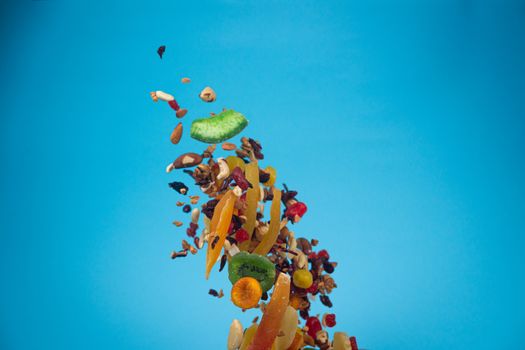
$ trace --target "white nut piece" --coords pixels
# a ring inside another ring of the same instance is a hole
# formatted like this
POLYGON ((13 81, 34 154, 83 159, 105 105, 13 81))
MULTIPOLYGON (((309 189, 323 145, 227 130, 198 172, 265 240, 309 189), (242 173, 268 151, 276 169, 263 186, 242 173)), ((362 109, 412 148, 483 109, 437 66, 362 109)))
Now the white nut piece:
POLYGON ((240 249, 238 248, 236 244, 232 244, 230 249, 228 250, 228 254, 233 257, 235 255, 239 253, 240 253, 240 249))
POLYGON ((207 87, 203 89, 199 95, 199 98, 205 102, 209 102, 207 103, 214 102, 216 99, 216 95, 215 91, 211 88, 209 87, 207 87))
POLYGON ((223 159, 225 158, 219 158, 217 161, 217 163, 219 167, 219 172, 217 176, 217 180, 222 180, 226 178, 230 175, 230 171, 227 162, 223 159))
POLYGON ((233 190, 232 189, 233 194, 237 197, 241 197, 242 193, 242 189, 238 186, 235 186, 233 190))
POLYGON ((156 91, 155 93, 158 99, 168 102, 174 100, 174 96, 173 96, 170 94, 166 93, 162 91, 156 91))
POLYGON ((173 170, 175 169, 175 167, 173 163, 170 163, 166 168, 166 172, 169 173, 173 170))
POLYGON ((191 213, 191 219, 192 223, 197 224, 200 216, 200 210, 197 208, 193 208, 192 212, 191 213))
POLYGON ((230 350, 237 350, 241 345, 243 337, 243 327, 239 320, 235 319, 234 319, 231 324, 228 337, 227 344, 227 349, 230 350))

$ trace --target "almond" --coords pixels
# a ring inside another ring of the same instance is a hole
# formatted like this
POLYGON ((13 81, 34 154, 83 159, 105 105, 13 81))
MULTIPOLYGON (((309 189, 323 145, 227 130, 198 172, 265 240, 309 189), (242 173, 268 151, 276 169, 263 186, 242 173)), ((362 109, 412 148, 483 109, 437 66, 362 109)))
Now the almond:
POLYGON ((225 150, 229 151, 234 150, 236 149, 236 145, 232 143, 228 142, 224 142, 222 145, 222 149, 225 150))
POLYGON ((171 142, 174 144, 178 144, 180 141, 182 136, 183 128, 182 123, 178 123, 178 124, 174 129, 170 137, 171 142))

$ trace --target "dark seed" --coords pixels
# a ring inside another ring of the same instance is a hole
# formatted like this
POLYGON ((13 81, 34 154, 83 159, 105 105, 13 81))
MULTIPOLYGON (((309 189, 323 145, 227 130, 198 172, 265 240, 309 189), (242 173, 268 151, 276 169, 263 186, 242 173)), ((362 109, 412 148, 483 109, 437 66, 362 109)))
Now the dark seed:
POLYGON ((210 289, 208 293, 209 294, 215 297, 218 297, 219 295, 219 294, 216 290, 212 289, 210 289))
POLYGON ((189 213, 191 210, 191 206, 189 205, 184 205, 182 209, 184 213, 189 213))
POLYGON ((266 183, 270 178, 270 174, 263 171, 264 170, 259 169, 259 182, 262 183, 266 183))
POLYGON ((323 267, 324 271, 330 274, 334 272, 334 270, 335 270, 333 265, 327 261, 323 262, 323 267))
POLYGON ((220 266, 219 271, 220 273, 223 270, 226 264, 227 260, 227 256, 225 253, 221 258, 220 266))
POLYGON ((308 310, 300 310, 300 317, 304 319, 305 320, 307 320, 309 318, 309 314, 308 310))
POLYGON ((216 244, 217 244, 219 240, 219 236, 215 236, 214 240, 213 240, 211 245, 212 249, 214 249, 216 244))
POLYGON ((328 296, 326 295, 321 295, 320 298, 321 303, 326 306, 330 308, 333 306, 333 305, 328 296))
POLYGON ((169 187, 181 194, 185 195, 187 193, 188 189, 188 188, 184 183, 175 181, 176 182, 173 182, 169 183, 169 187))

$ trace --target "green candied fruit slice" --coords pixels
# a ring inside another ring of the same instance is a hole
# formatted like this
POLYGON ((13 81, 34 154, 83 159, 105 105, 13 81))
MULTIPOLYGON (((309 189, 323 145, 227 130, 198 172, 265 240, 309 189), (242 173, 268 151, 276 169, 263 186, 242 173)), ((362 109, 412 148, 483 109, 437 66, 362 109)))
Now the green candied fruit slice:
POLYGON ((219 143, 231 138, 240 133, 248 124, 248 120, 240 113, 233 110, 226 110, 212 117, 208 118, 197 119, 192 122, 190 133, 191 137, 197 140, 208 143, 219 143))
POLYGON ((233 256, 230 261, 228 267, 228 276, 231 283, 233 284, 243 277, 252 277, 259 281, 263 292, 268 291, 274 285, 276 271, 275 270, 275 266, 266 257, 256 254, 252 254, 244 252, 240 252, 233 256))

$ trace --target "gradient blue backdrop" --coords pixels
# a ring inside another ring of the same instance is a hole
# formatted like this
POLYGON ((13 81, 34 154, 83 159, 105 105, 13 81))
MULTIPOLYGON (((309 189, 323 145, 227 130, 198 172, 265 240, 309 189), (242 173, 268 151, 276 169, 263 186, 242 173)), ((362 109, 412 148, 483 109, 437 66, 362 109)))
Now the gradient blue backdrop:
MULTIPOLYGON (((339 287, 333 295, 338 328, 357 336, 360 345, 369 349, 525 349, 524 217, 525 1, 295 1, 104 2, 48 1, 3 2, 1 6, 1 168, 0 349, 223 349, 230 321, 240 313, 226 299, 217 300, 207 295, 208 287, 229 289, 225 274, 214 274, 209 282, 203 279, 203 255, 174 262, 168 258, 185 234, 170 223, 182 215, 174 203, 180 198, 166 184, 181 176, 164 174, 165 165, 183 151, 203 148, 186 138, 179 147, 171 145, 168 137, 177 120, 167 106, 150 102, 149 90, 173 91, 190 111, 184 122, 227 106, 244 112, 251 121, 246 132, 262 141, 268 162, 279 170, 279 178, 298 190, 311 209, 296 230, 297 234, 318 238, 340 264, 335 275, 339 287), (209 84, 218 92, 218 101, 210 106, 197 100, 198 91, 209 84), (161 43, 168 47, 163 61, 154 52, 161 43), (178 83, 183 75, 193 78, 189 86, 178 83)), ((256 314, 251 311, 240 318, 246 325, 256 314)))

